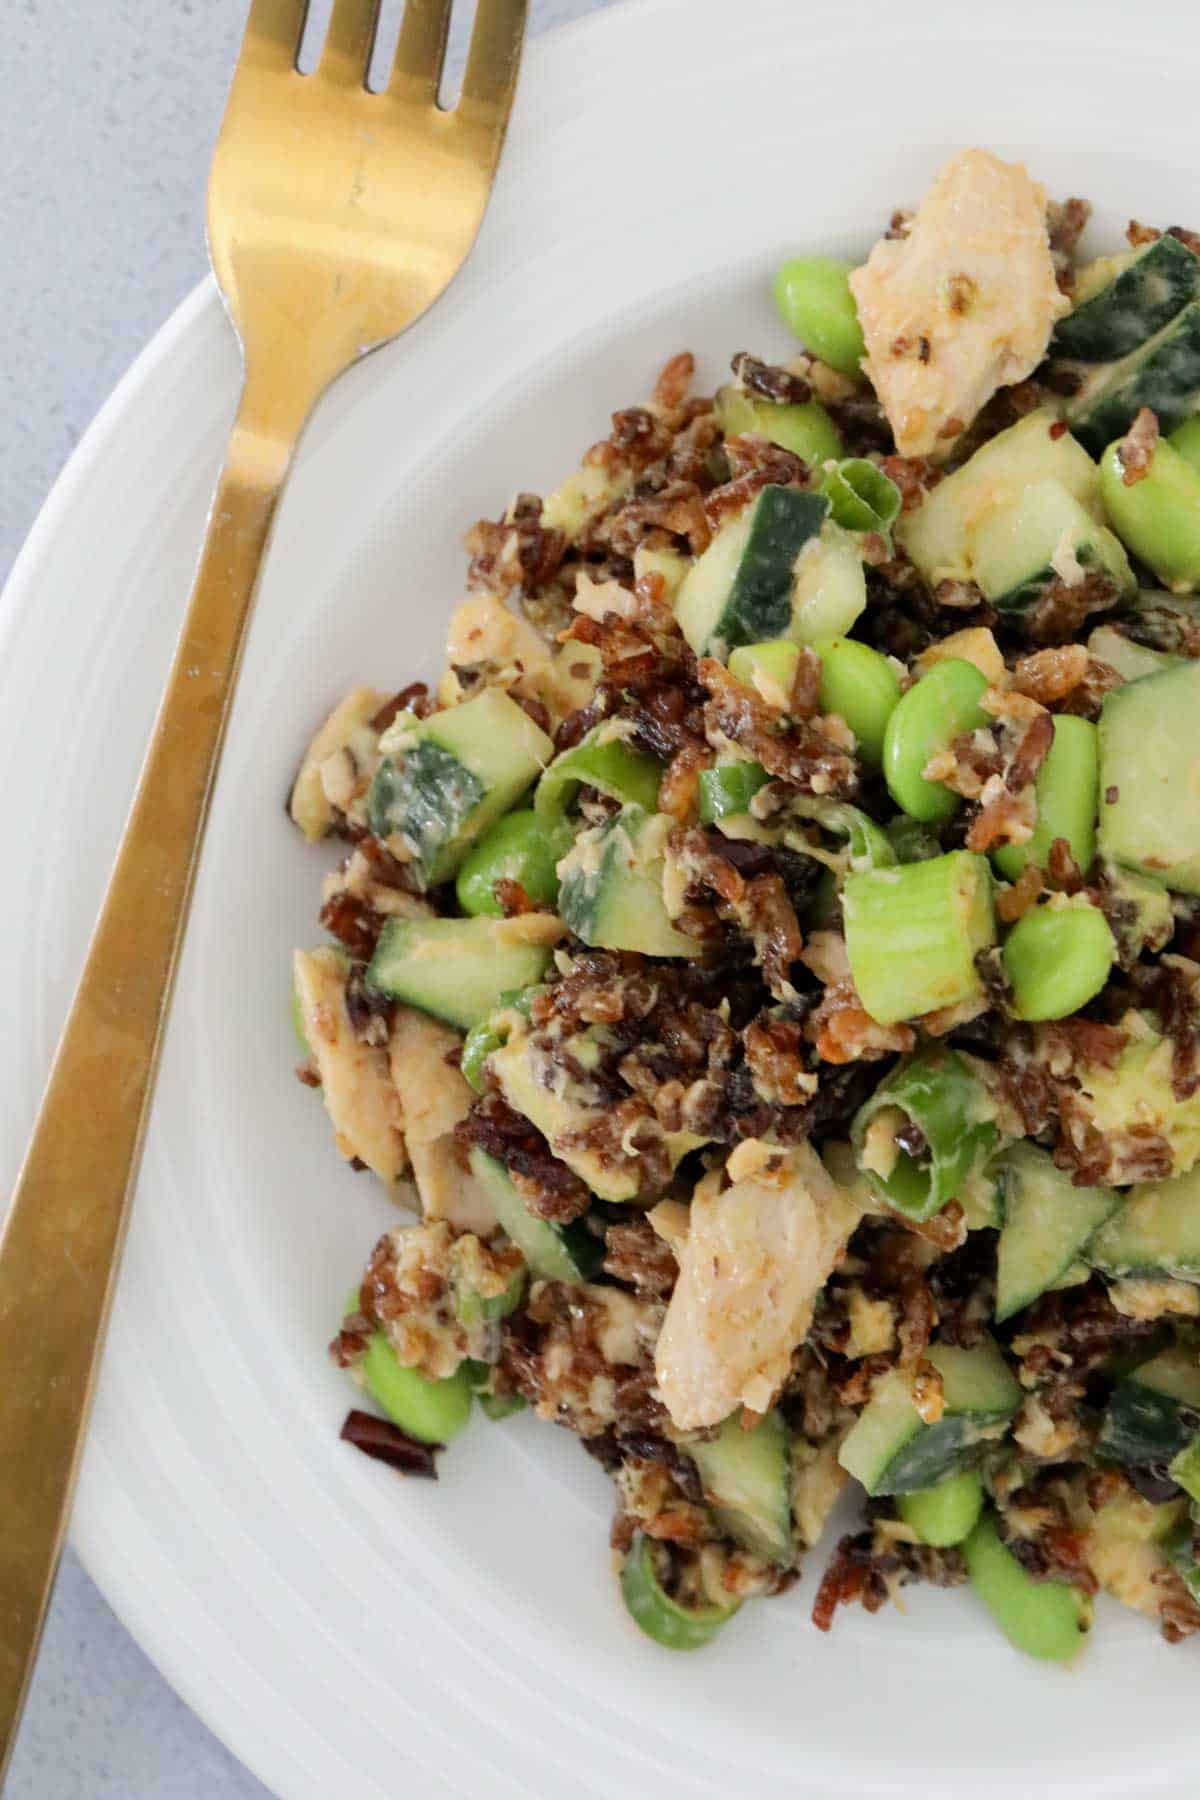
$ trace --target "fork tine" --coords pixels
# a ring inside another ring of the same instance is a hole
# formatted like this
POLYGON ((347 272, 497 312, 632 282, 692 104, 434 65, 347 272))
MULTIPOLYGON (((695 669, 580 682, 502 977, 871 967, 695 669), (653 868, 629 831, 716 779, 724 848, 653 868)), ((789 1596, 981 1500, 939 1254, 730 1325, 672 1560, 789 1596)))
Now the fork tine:
POLYGON ((453 0, 406 0, 394 62, 390 90, 401 97, 429 105, 436 101, 443 66, 453 0))
POLYGON ((320 76, 342 85, 359 86, 364 84, 369 66, 377 29, 380 0, 335 0, 324 47, 317 71, 320 76))
POLYGON ((308 0, 252 0, 243 40, 241 61, 281 71, 295 69, 308 9, 308 0))
POLYGON ((502 127, 506 119, 517 77, 525 31, 528 7, 527 0, 478 0, 477 9, 462 87, 462 100, 471 112, 479 109, 498 110, 500 117, 494 122, 502 127))

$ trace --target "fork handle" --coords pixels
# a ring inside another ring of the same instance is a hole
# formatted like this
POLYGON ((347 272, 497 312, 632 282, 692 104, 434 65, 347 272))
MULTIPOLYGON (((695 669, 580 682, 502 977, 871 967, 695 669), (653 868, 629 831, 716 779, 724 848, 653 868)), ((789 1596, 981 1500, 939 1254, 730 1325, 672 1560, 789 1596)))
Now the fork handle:
POLYGON ((132 1194, 198 857, 259 573, 277 503, 313 395, 257 388, 250 369, 233 429, 227 460, 218 481, 192 595, 120 848, 0 1240, 0 1784, 11 1752, 59 1559, 132 1194))

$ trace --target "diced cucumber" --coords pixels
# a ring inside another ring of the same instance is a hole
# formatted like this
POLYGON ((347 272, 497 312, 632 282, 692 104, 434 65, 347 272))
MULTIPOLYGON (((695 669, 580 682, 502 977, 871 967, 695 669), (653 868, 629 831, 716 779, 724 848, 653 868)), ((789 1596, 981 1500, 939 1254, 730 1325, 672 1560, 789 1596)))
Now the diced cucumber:
POLYGON ((675 611, 683 634, 696 653, 724 656, 737 645, 790 635, 796 565, 803 549, 820 531, 828 513, 828 500, 811 492, 794 488, 766 487, 741 514, 722 527, 689 572, 678 593, 675 611))
POLYGON ((713 824, 727 818, 739 818, 748 814, 752 797, 770 779, 759 763, 741 760, 732 760, 701 771, 699 779, 699 816, 702 824, 713 824))
POLYGON ((1165 1350, 1118 1382, 1109 1400, 1096 1446, 1099 1456, 1118 1463, 1137 1465, 1167 1463, 1189 1443, 1200 1426, 1200 1351, 1182 1345, 1165 1350))
POLYGON ((1105 593, 1098 596, 1092 611, 1132 594, 1137 585, 1122 544, 1111 530, 1100 524, 1060 480, 1046 479, 1028 485, 1009 501, 984 513, 966 535, 973 578, 987 600, 1001 612, 1024 613, 1033 610, 1050 587, 1061 580, 1075 586, 1090 577, 1105 577, 1105 593))
POLYGON ((1157 415, 1162 433, 1169 433, 1200 408, 1200 302, 1192 301, 1130 354, 1109 363, 1097 364, 1077 392, 1065 403, 1065 416, 1074 434, 1091 454, 1098 457, 1105 445, 1124 434, 1141 408, 1147 407, 1157 415))
POLYGON ((581 1220, 561 1227, 532 1214, 502 1164, 475 1145, 470 1152, 470 1169, 493 1203, 499 1223, 513 1244, 520 1250, 533 1276, 569 1284, 584 1282, 600 1267, 604 1253, 602 1241, 590 1232, 581 1220))
POLYGON ((669 605, 673 605, 674 600, 691 563, 691 559, 679 550, 654 548, 646 544, 640 544, 633 552, 635 582, 648 575, 657 575, 663 583, 663 597, 669 605))
POLYGON ((1200 1523, 1194 1516, 1184 1521, 1163 1545, 1169 1561, 1179 1574, 1193 1599, 1200 1602, 1200 1523))
POLYGON ((968 1230, 989 1229, 1000 1229, 1004 1222, 1004 1189, 994 1165, 975 1168, 959 1183, 957 1197, 964 1210, 964 1219, 968 1230))
POLYGON ((1002 1323, 1060 1280, 1096 1232, 1121 1204, 1121 1195, 1116 1189, 1073 1186, 1069 1175, 1057 1168, 1050 1156, 1027 1141, 1014 1144, 998 1162, 1004 1186, 1004 1223, 998 1242, 996 1320, 1002 1323))
POLYGON ((1111 625, 1097 626, 1087 641, 1087 649, 1092 656, 1108 664, 1127 682, 1135 681, 1146 675, 1158 673, 1172 665, 1177 659, 1165 653, 1151 649, 1135 641, 1111 625))
POLYGON ((455 1304, 456 1316, 461 1324, 468 1327, 495 1323, 515 1312, 521 1303, 525 1289, 526 1271, 520 1268, 502 1292, 492 1295, 483 1295, 464 1280, 455 1283, 455 1304))
POLYGON ((1168 1471, 1170 1476, 1184 1491, 1193 1502, 1200 1502, 1200 1435, 1193 1437, 1185 1447, 1173 1458, 1168 1471))
POLYGON ((1170 324, 1188 303, 1200 297, 1200 259, 1187 246, 1167 233, 1140 250, 1104 261, 1117 266, 1098 270, 1102 284, 1083 288, 1084 296, 1054 330, 1052 354, 1086 363, 1108 363, 1125 357, 1170 324))
POLYGON ((842 455, 842 442, 836 426, 821 402, 813 400, 803 403, 780 403, 755 395, 731 383, 719 389, 715 397, 714 414, 725 436, 755 435, 763 437, 814 465, 842 455))
POLYGON ((634 483, 634 470, 630 464, 615 464, 611 467, 592 463, 586 463, 565 480, 560 488, 546 498, 542 508, 541 523, 544 528, 561 530, 569 542, 577 541, 613 505, 628 494, 634 483))
POLYGON ((1173 936, 1176 923, 1169 892, 1157 883, 1107 861, 1103 864, 1102 879, 1109 898, 1108 911, 1122 966, 1131 967, 1145 949, 1155 952, 1163 949, 1173 936))
POLYGON ((1106 696, 1100 718, 1100 850, 1114 860, 1179 892, 1200 893, 1200 738, 1195 725, 1200 712, 1200 662, 1188 662, 1124 685, 1106 696))
POLYGON ((1049 409, 1040 409, 989 440, 958 470, 935 487, 919 506, 898 519, 895 535, 931 586, 945 579, 972 579, 972 565, 968 540, 980 519, 1008 502, 1027 487, 1045 480, 1058 481, 1100 522, 1098 471, 1090 458, 1049 409))
POLYGON ((498 688, 489 688, 474 698, 422 721, 391 728, 400 741, 381 761, 368 794, 367 811, 371 832, 382 838, 400 836, 425 887, 435 885, 454 874, 470 846, 522 796, 553 756, 553 743, 514 700, 498 688))
POLYGON ((511 941, 506 922, 480 916, 464 919, 391 917, 383 927, 366 977, 374 990, 439 1018, 467 1032, 496 1009, 503 994, 539 982, 549 963, 551 951, 543 946, 511 941))
POLYGON ((754 691, 769 704, 784 711, 790 700, 800 659, 800 646, 790 639, 772 639, 759 644, 742 646, 732 652, 729 659, 730 674, 754 691))
POLYGON ((913 1401, 913 1374, 895 1368, 879 1380, 867 1404, 839 1450, 839 1462, 873 1496, 901 1494, 929 1488, 960 1468, 978 1444, 992 1436, 1018 1411, 1022 1397, 1020 1386, 994 1343, 988 1341, 969 1349, 935 1343, 925 1355, 942 1376, 945 1409, 940 1421, 925 1425, 913 1401))
POLYGON ((1160 1183, 1135 1185, 1121 1207, 1092 1239, 1087 1259, 1104 1274, 1114 1278, 1158 1276, 1200 1282, 1200 1167, 1160 1183))
POLYGON ((781 1567, 791 1565, 796 1553, 791 1504, 792 1466, 792 1436, 780 1413, 771 1410, 749 1431, 742 1429, 740 1412, 726 1420, 714 1439, 689 1442, 686 1447, 698 1469, 720 1529, 746 1549, 781 1567))
MULTIPOLYGON (((1130 1037, 1114 1063, 1098 1061, 1076 1066, 1078 1086, 1071 1099, 1073 1129, 1086 1122, 1109 1152, 1108 1184, 1124 1188, 1136 1182, 1141 1140, 1149 1133, 1162 1138, 1169 1150, 1174 1175, 1186 1175, 1200 1160, 1200 1093, 1180 1101, 1173 1088, 1173 1040, 1163 1036, 1153 1014, 1132 1012, 1121 1020, 1130 1037)), ((1168 1205, 1178 1213, 1178 1221, 1164 1216, 1162 1207, 1149 1199, 1130 1214, 1128 1206, 1103 1228, 1098 1241, 1113 1248, 1115 1274, 1138 1272, 1119 1267, 1121 1256, 1144 1257, 1178 1247, 1181 1231, 1189 1240, 1174 1252, 1191 1256, 1192 1214, 1172 1190, 1168 1205), (1140 1242, 1148 1228, 1151 1242, 1140 1242)), ((1139 1195, 1162 1184, 1145 1184, 1139 1195)))
POLYGON ((586 786, 623 804, 636 804, 652 811, 656 806, 663 770, 661 762, 635 747, 625 738, 621 721, 605 720, 588 732, 577 745, 557 756, 543 772, 535 792, 534 807, 538 822, 548 839, 557 841, 580 789, 586 786))
POLYGON ((1091 1604, 1081 1590, 1058 1581, 1035 1581, 1001 1540, 991 1515, 980 1520, 963 1548, 971 1584, 1013 1646, 1038 1660, 1067 1661, 1076 1656, 1086 1642, 1091 1620, 1091 1604))
POLYGON ((866 583, 861 551, 855 535, 832 522, 826 522, 819 535, 803 548, 795 566, 791 620, 786 632, 799 643, 809 646, 849 632, 866 608, 866 583))
POLYGON ((897 1508, 900 1518, 916 1532, 923 1543, 940 1548, 957 1546, 968 1537, 978 1521, 983 1507, 983 1484, 977 1471, 967 1469, 949 1476, 932 1488, 898 1496, 897 1508))
POLYGON ((600 825, 579 834, 573 847, 559 865, 560 888, 559 911, 567 928, 588 945, 666 957, 693 957, 699 954, 699 943, 674 929, 663 899, 663 849, 675 822, 667 816, 629 804, 600 825))

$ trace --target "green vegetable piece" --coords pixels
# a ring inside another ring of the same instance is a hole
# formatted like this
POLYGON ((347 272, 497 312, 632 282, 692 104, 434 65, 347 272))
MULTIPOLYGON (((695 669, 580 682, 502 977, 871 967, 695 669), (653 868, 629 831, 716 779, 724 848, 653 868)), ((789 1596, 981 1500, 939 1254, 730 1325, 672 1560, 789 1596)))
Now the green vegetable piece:
POLYGON ((1087 720, 1067 714, 1054 717, 1054 738, 1035 780, 1037 820, 1032 837, 1023 844, 1002 846, 992 853, 993 864, 1007 879, 1015 881, 1029 862, 1045 869, 1054 839, 1064 838, 1081 873, 1086 875, 1094 862, 1099 794, 1099 740, 1096 726, 1087 720))
POLYGON ((991 874, 985 857, 960 850, 924 861, 847 875, 842 889, 847 952, 854 980, 866 1011, 880 1024, 893 1024, 969 1000, 983 992, 975 957, 995 941, 991 874))
MULTIPOLYGON (((995 1165, 1003 1186, 1003 1223, 997 1247, 996 1320, 1003 1323, 1042 1294, 1065 1281, 1096 1231, 1110 1218, 1122 1201, 1119 1191, 1111 1188, 1074 1186, 1069 1173, 1059 1170, 1048 1153, 1025 1140, 1012 1145, 995 1165)), ((1084 1264, 1082 1280, 1089 1279, 1090 1269, 1084 1264)))
POLYGON ((951 818, 961 804, 961 798, 942 783, 926 780, 923 772, 934 755, 948 747, 955 737, 991 723, 978 703, 987 689, 987 679, 973 664, 953 657, 939 662, 899 699, 887 722, 883 747, 883 774, 892 797, 905 813, 923 823, 941 823, 951 818))
POLYGON ((1196 1436, 1183 1450, 1178 1453, 1169 1465, 1169 1475, 1193 1501, 1200 1503, 1200 1436, 1196 1436))
POLYGON ((556 840, 545 833, 532 809, 509 813, 496 824, 468 854, 460 868, 456 882, 456 897, 465 914, 504 917, 504 910, 494 894, 495 883, 503 878, 517 882, 534 904, 552 904, 558 896, 556 868, 558 846, 556 840))
POLYGON ((853 732, 861 755, 877 767, 883 760, 886 727, 901 697, 900 678, 890 659, 869 646, 841 636, 822 639, 813 646, 822 662, 819 702, 822 713, 839 715, 853 732))
POLYGON ((526 1409, 528 1403, 521 1394, 499 1395, 486 1393, 479 1396, 479 1404, 486 1417, 493 1422, 499 1422, 526 1409))
POLYGON ((502 1045, 504 1039, 493 1026, 490 1017, 478 1023, 467 1033, 461 1053, 460 1070, 468 1084, 476 1094, 483 1092, 483 1069, 488 1056, 502 1045))
POLYGON ((843 447, 839 431, 826 409, 816 400, 800 403, 780 403, 755 395, 736 385, 729 385, 717 391, 714 408, 717 420, 726 436, 761 436, 798 456, 807 463, 814 466, 839 457, 843 447))
POLYGON ((563 824, 580 788, 585 785, 624 804, 635 804, 654 811, 663 772, 661 763, 614 733, 613 724, 606 721, 595 727, 573 748, 556 757, 543 772, 534 795, 534 809, 539 828, 556 844, 559 857, 569 844, 561 842, 563 824))
POLYGON ((501 924, 485 916, 470 918, 389 918, 385 925, 368 969, 368 983, 374 990, 443 1019, 465 1033, 484 1021, 499 1008, 502 994, 538 983, 551 959, 547 947, 507 941, 501 924))
POLYGON ((1168 441, 1176 453, 1200 472, 1200 416, 1192 416, 1171 433, 1168 441))
POLYGON ((998 1346, 988 1338, 969 1348, 937 1343, 928 1346, 927 1359, 941 1377, 945 1411, 933 1424, 924 1422, 914 1400, 915 1371, 892 1368, 875 1381, 869 1400, 838 1450, 838 1461, 873 1497, 925 1491, 968 1464, 981 1444, 996 1439, 997 1429, 1011 1419, 1021 1405, 1022 1391, 998 1346))
POLYGON ((710 1604, 688 1607, 667 1594, 659 1575, 655 1562, 663 1553, 651 1538, 640 1532, 635 1535, 622 1567, 620 1581, 622 1596, 630 1615, 645 1634, 663 1647, 672 1650, 696 1650, 709 1643, 717 1631, 737 1611, 740 1601, 732 1600, 726 1605, 710 1604))
POLYGON ((461 1366, 453 1376, 440 1380, 429 1379, 415 1369, 402 1366, 383 1332, 374 1333, 360 1365, 369 1394, 398 1427, 410 1435, 430 1444, 445 1444, 468 1424, 472 1398, 469 1373, 461 1366))
POLYGON ((460 1285, 456 1287, 455 1296, 456 1317, 464 1327, 495 1323, 512 1314, 521 1304, 525 1288, 525 1270, 521 1269, 513 1277, 504 1291, 497 1295, 483 1296, 470 1286, 460 1285))
POLYGON ((1104 988, 1116 955, 1116 944, 1103 913, 1080 894, 1062 904, 1041 905, 1026 913, 1011 930, 1003 946, 1002 959, 1013 993, 1013 1012, 1024 1021, 1040 1021, 1064 1018, 1080 1009, 1104 988))
POLYGON ((1192 592, 1200 585, 1200 469, 1167 440, 1157 441, 1147 470, 1126 486, 1120 439, 1105 449, 1100 466, 1101 495, 1110 521, 1123 542, 1174 592, 1192 592))
POLYGON ((770 778, 758 763, 737 761, 721 764, 702 771, 699 778, 699 815, 702 824, 714 824, 725 818, 742 816, 748 813, 753 796, 770 778))
POLYGON ((826 470, 820 485, 830 502, 831 514, 836 523, 847 529, 888 535, 901 510, 901 495, 898 487, 877 465, 863 457, 842 460, 836 468, 826 470))
POLYGON ((1200 766, 1197 749, 1196 722, 1200 705, 1200 662, 1192 660, 1125 684, 1106 695, 1099 724, 1101 805, 1098 841, 1102 855, 1176 892, 1200 893, 1200 766))
POLYGON ((918 1221, 932 1217, 953 1197, 990 1155, 997 1141, 993 1103, 970 1062, 957 1051, 936 1044, 899 1063, 857 1112, 851 1134, 859 1165, 878 1194, 893 1208, 918 1221), (923 1148, 914 1156, 896 1143, 895 1132, 909 1125, 923 1141, 923 1148))
POLYGON ((897 1497, 899 1517, 916 1532, 923 1543, 940 1548, 956 1546, 969 1536, 980 1518, 983 1506, 983 1484, 975 1470, 963 1470, 948 1477, 934 1487, 897 1497))
POLYGON ((858 375, 865 350, 863 335, 849 281, 852 265, 831 258, 815 256, 790 259, 782 265, 775 278, 774 291, 777 306, 787 326, 809 350, 831 367, 846 375, 858 375))
POLYGON ((669 917, 663 897, 664 867, 663 852, 674 822, 666 815, 650 814, 636 806, 625 806, 601 825, 580 833, 571 851, 561 863, 560 915, 566 927, 588 945, 668 957, 693 957, 700 953, 698 943, 677 930, 669 917))
POLYGON ((1041 1660, 1066 1661, 1074 1657, 1085 1644, 1090 1624, 1090 1610, 1081 1591, 1058 1581, 1035 1582, 1001 1541, 992 1515, 981 1520, 963 1546, 970 1581, 1010 1643, 1027 1654, 1041 1660))
POLYGON ((739 647, 729 657, 729 671, 739 681, 756 692, 771 705, 786 711, 790 699, 800 659, 800 645, 788 639, 772 639, 761 643, 739 647))
POLYGON ((560 1227, 533 1214, 514 1186, 503 1164, 476 1146, 469 1153, 470 1170, 492 1199, 501 1227, 523 1255, 533 1277, 570 1284, 583 1282, 598 1271, 605 1253, 602 1241, 590 1233, 581 1219, 560 1227))

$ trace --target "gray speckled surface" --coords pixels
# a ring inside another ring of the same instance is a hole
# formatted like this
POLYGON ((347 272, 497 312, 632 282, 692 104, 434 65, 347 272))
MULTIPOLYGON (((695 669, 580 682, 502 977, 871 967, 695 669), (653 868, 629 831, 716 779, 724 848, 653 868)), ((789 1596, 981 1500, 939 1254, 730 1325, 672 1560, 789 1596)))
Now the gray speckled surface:
MULTIPOLYGON (((203 199, 208 162, 247 0, 0 0, 0 239, 7 247, 0 306, 0 581, 6 575, 48 489, 86 425, 134 356, 204 272, 203 199)), ((70 1553, 63 1566, 25 1721, 5 1792, 8 1800, 248 1800, 266 1794, 183 1705, 130 1639, 70 1553)), ((534 30, 593 12, 608 0, 531 0, 534 30)), ((328 12, 329 0, 313 0, 314 13, 328 12)))

